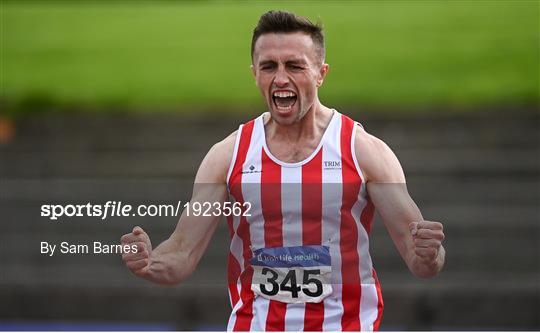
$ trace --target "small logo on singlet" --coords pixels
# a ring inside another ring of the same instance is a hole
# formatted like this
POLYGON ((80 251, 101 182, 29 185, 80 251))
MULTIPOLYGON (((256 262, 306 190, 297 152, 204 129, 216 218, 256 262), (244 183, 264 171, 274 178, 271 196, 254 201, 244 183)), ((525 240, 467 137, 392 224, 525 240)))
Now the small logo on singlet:
POLYGON ((341 161, 323 161, 324 166, 323 169, 326 170, 334 170, 341 169, 341 161))
POLYGON ((259 170, 255 170, 255 166, 251 165, 250 165, 248 169, 249 170, 242 170, 242 174, 261 173, 263 171, 259 170))

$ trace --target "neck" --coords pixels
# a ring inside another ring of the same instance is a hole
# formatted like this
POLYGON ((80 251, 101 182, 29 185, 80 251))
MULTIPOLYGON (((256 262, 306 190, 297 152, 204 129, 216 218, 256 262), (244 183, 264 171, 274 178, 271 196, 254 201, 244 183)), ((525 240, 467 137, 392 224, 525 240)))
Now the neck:
POLYGON ((278 138, 287 142, 294 143, 301 141, 299 140, 318 138, 324 131, 333 113, 333 111, 321 104, 318 99, 302 118, 290 125, 281 125, 274 121, 270 118, 266 125, 266 134, 268 138, 278 138))

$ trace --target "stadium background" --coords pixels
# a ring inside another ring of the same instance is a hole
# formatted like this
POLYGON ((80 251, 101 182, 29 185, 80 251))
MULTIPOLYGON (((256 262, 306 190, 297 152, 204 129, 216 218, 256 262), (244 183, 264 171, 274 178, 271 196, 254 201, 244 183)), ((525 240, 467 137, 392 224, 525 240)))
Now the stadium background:
POLYGON ((386 141, 400 158, 408 178, 409 190, 427 218, 445 222, 447 265, 441 276, 427 282, 411 277, 380 222, 376 222, 370 245, 386 303, 382 330, 540 329, 540 288, 539 231, 540 211, 538 86, 539 8, 538 1, 489 1, 289 2, 227 2, 59 1, 51 2, 1 1, 0 198, 1 226, 0 241, 0 329, 111 330, 217 330, 224 329, 229 311, 225 272, 228 235, 224 223, 219 227, 196 273, 184 284, 167 289, 133 278, 117 256, 40 256, 39 241, 115 242, 136 223, 148 230, 155 246, 171 232, 177 220, 173 217, 99 220, 92 218, 75 218, 52 222, 40 217, 39 206, 46 203, 104 202, 108 200, 149 203, 173 202, 188 199, 197 165, 211 145, 237 128, 238 124, 265 110, 249 71, 251 31, 263 11, 283 8, 324 22, 327 40, 327 61, 332 68, 320 93, 322 102, 362 122, 367 130, 386 141))

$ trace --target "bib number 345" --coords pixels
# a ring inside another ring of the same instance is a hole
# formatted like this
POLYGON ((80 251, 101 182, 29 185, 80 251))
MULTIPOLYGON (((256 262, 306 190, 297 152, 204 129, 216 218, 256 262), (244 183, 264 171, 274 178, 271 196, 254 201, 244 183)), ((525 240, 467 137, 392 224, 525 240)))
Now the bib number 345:
POLYGON ((297 284, 297 270, 290 270, 279 283, 279 274, 274 270, 266 267, 261 270, 262 276, 268 276, 267 281, 270 286, 268 289, 266 284, 260 284, 260 289, 262 293, 268 296, 278 295, 279 291, 290 292, 292 298, 299 298, 299 291, 310 297, 320 297, 323 293, 323 285, 320 279, 321 269, 303 270, 302 285, 307 287, 302 287, 297 284))
POLYGON ((253 276, 251 288, 255 294, 268 299, 288 303, 318 303, 332 293, 331 278, 331 261, 328 247, 311 245, 309 246, 263 248, 254 251, 254 256, 250 262, 253 268, 253 276))

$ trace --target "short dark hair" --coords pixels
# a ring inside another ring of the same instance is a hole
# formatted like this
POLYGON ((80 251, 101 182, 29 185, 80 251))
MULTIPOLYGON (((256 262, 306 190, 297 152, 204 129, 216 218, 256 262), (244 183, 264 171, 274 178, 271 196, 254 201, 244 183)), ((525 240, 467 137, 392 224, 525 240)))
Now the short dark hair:
POLYGON ((253 32, 251 47, 251 56, 253 59, 255 45, 259 37, 264 34, 271 33, 286 33, 303 32, 310 36, 317 49, 317 53, 323 61, 325 57, 325 46, 322 23, 318 22, 315 24, 308 19, 286 11, 276 11, 272 10, 263 14, 260 18, 258 23, 253 32))

